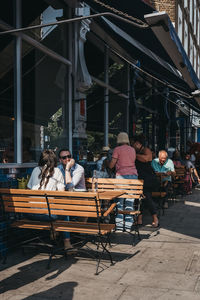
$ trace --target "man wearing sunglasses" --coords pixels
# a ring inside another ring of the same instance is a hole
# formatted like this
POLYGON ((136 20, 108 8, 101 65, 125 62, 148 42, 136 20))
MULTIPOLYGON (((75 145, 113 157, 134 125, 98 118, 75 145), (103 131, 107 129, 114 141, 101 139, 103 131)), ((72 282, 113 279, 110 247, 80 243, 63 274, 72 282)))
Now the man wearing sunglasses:
POLYGON ((64 177, 65 181, 66 190, 77 189, 85 189, 85 181, 84 168, 80 165, 76 163, 75 164, 75 160, 72 157, 70 152, 69 149, 64 148, 60 150, 58 154, 60 163, 61 163, 58 167, 61 171, 64 177))

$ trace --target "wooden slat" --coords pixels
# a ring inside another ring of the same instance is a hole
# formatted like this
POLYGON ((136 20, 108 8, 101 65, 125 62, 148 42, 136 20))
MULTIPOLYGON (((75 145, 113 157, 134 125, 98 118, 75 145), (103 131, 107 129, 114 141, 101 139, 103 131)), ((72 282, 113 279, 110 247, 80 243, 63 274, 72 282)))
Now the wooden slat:
MULTIPOLYGON (((63 210, 61 211, 60 209, 59 214, 59 215, 72 216, 76 216, 91 217, 97 218, 97 214, 96 212, 92 212, 78 211, 70 210, 72 211, 68 210, 63 210)), ((58 215, 58 210, 51 210, 51 214, 54 215, 58 215)), ((100 214, 101 216, 101 212, 99 212, 100 214)))
POLYGON ((63 204, 61 203, 65 204, 80 205, 91 205, 91 206, 95 205, 95 201, 93 200, 87 200, 71 199, 48 199, 49 203, 51 204, 55 203, 56 204, 63 204))
POLYGON ((135 199, 139 199, 141 196, 141 194, 137 195, 130 195, 126 193, 127 194, 122 195, 119 197, 117 198, 124 198, 135 199))
POLYGON ((98 183, 98 189, 107 188, 105 189, 116 190, 141 190, 144 188, 141 186, 128 185, 120 184, 102 184, 98 183))
POLYGON ((143 180, 135 179, 126 179, 110 178, 99 178, 97 179, 98 183, 108 183, 112 184, 113 183, 118 184, 122 184, 122 182, 125 184, 143 185, 143 180))
POLYGON ((141 212, 140 211, 126 210, 118 210, 118 214, 131 215, 139 215, 141 212))
POLYGON ((35 221, 27 220, 18 220, 20 221, 16 221, 11 224, 12 227, 17 227, 21 228, 34 229, 46 230, 50 230, 51 226, 50 228, 50 223, 48 222, 35 221))
POLYGON ((115 203, 111 204, 111 205, 106 211, 103 215, 105 217, 109 215, 114 209, 117 205, 117 203, 115 203))
POLYGON ((98 199, 99 197, 98 192, 80 192, 58 191, 50 191, 36 190, 18 189, 8 189, 0 188, 0 194, 22 195, 27 195, 34 196, 38 195, 43 196, 47 195, 49 197, 63 197, 61 196, 68 197, 74 197, 79 198, 77 197, 84 198, 92 198, 96 197, 98 199))
POLYGON ((14 212, 23 213, 44 214, 48 214, 48 210, 46 209, 37 209, 25 208, 19 207, 21 208, 13 207, 6 207, 5 210, 7 212, 14 212))
POLYGON ((30 203, 22 202, 16 202, 12 201, 8 201, 4 203, 5 207, 16 207, 21 208, 19 207, 39 208, 47 208, 47 204, 45 203, 34 203, 28 202, 30 203))
MULTIPOLYGON (((83 205, 65 205, 55 204, 51 204, 50 207, 51 210, 59 210, 57 211, 62 210, 72 210, 77 211, 75 210, 82 211, 89 211, 94 212, 92 211, 96 212, 96 205, 95 207, 93 203, 93 206, 83 205)), ((99 209, 100 211, 100 206, 99 209)))
POLYGON ((44 197, 42 198, 38 197, 40 198, 31 197, 15 196, 11 196, 5 195, 7 196, 2 195, 2 199, 5 201, 25 202, 31 202, 29 201, 37 202, 41 202, 39 203, 43 202, 46 203, 46 199, 44 197))

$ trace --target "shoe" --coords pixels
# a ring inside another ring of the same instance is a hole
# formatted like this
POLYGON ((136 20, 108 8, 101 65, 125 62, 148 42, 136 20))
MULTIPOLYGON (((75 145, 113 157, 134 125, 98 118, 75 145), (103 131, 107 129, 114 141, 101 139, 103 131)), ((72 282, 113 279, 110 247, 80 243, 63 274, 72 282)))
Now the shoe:
POLYGON ((155 222, 152 222, 151 226, 152 224, 152 228, 158 228, 160 226, 159 221, 155 222))
POLYGON ((119 228, 115 230, 114 233, 122 233, 123 232, 123 228, 119 229, 119 228))

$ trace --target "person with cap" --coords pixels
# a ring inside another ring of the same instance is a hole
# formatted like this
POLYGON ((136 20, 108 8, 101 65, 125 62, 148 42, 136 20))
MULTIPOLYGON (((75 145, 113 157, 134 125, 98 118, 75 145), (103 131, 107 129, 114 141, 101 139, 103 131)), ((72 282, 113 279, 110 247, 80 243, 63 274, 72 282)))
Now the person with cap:
POLYGON ((103 163, 106 158, 107 160, 107 156, 108 152, 110 149, 108 146, 104 146, 102 149, 102 151, 100 155, 100 158, 97 162, 97 171, 101 171, 102 169, 103 163))
MULTIPOLYGON (((117 137, 117 142, 118 146, 114 148, 112 156, 112 158, 109 164, 109 168, 113 169, 115 166, 116 174, 116 178, 133 179, 137 179, 138 175, 137 170, 135 164, 136 156, 136 152, 134 148, 130 146, 129 138, 127 133, 125 132, 120 132, 117 137)), ((133 224, 133 217, 129 215, 128 214, 125 218, 125 225, 126 229, 131 229, 131 228, 133 224)), ((125 205, 129 210, 133 210, 134 200, 132 199, 127 199, 126 198, 125 205)), ((121 229, 123 216, 121 215, 117 215, 116 221, 117 227, 117 229, 121 229)), ((118 204, 118 208, 121 209, 123 208, 123 203, 124 199, 120 198, 118 204)))

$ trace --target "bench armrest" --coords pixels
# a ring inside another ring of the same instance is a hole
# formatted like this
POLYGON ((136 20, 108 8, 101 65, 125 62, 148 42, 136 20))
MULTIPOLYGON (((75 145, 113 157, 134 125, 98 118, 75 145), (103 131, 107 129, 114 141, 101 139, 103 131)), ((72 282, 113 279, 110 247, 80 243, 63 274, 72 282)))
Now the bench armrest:
POLYGON ((111 205, 106 211, 103 215, 105 217, 109 215, 114 209, 116 207, 117 203, 115 203, 111 204, 111 205))

